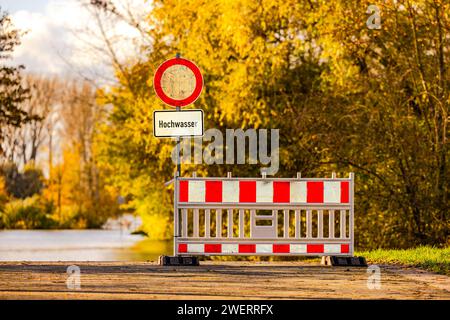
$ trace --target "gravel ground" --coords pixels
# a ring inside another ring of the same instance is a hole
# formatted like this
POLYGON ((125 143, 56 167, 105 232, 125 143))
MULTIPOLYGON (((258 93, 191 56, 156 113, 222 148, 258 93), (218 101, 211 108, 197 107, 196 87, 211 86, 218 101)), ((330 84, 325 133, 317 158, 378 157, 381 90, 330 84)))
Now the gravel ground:
POLYGON ((450 277, 431 273, 420 270, 391 265, 381 265, 381 289, 369 289, 367 268, 322 266, 317 263, 293 262, 204 262, 198 267, 161 267, 154 263, 102 262, 0 262, 0 299, 450 299, 450 277), (81 269, 80 290, 69 290, 65 282, 68 278, 67 267, 72 264, 76 265, 81 269))

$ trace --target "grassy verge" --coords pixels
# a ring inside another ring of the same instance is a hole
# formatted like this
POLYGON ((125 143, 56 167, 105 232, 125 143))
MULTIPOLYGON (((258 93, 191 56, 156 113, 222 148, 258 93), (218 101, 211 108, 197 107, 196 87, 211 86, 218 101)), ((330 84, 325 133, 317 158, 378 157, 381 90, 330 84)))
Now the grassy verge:
POLYGON ((416 248, 403 250, 381 249, 370 251, 356 252, 355 255, 365 257, 370 264, 398 264, 416 267, 441 274, 450 275, 450 247, 446 248, 438 248, 426 246, 421 246, 416 248))

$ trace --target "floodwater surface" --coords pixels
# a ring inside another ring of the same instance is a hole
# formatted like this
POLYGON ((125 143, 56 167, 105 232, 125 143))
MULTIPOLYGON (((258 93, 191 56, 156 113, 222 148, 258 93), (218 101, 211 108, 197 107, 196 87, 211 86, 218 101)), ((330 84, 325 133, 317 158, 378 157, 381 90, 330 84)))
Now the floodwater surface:
POLYGON ((149 240, 141 235, 132 235, 128 231, 116 230, 5 230, 0 232, 0 261, 153 261, 157 259, 159 255, 166 254, 170 254, 171 248, 171 243, 167 241, 155 241, 149 240))

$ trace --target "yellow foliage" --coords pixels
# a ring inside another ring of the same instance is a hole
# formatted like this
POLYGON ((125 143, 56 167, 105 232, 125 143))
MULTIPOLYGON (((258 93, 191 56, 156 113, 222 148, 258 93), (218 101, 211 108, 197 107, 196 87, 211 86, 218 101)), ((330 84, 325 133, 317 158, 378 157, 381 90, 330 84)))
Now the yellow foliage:
MULTIPOLYGON (((378 243, 403 246, 426 242, 431 244, 442 243, 448 232, 447 204, 449 155, 446 131, 449 103, 448 72, 444 75, 445 63, 449 58, 448 42, 440 53, 445 57, 441 63, 435 54, 439 37, 449 22, 450 4, 444 1, 416 1, 411 9, 405 1, 386 1, 378 4, 382 11, 382 30, 370 30, 366 25, 368 7, 372 1, 224 0, 154 0, 154 9, 148 19, 154 41, 145 59, 123 70, 117 70, 118 85, 101 95, 102 103, 113 105, 110 122, 102 128, 99 143, 103 162, 112 168, 111 183, 133 199, 132 205, 143 218, 145 230, 157 238, 171 233, 172 205, 172 188, 165 188, 164 183, 173 177, 174 166, 170 159, 173 141, 154 138, 151 133, 152 110, 168 108, 154 96, 151 79, 157 66, 177 53, 197 63, 204 77, 205 88, 201 96, 191 107, 204 109, 205 129, 216 128, 223 131, 227 128, 257 128, 280 129, 280 176, 294 176, 298 170, 305 176, 329 176, 332 170, 345 177, 349 171, 357 171, 358 244, 371 248, 378 243), (436 22, 436 9, 441 20, 436 22)), ((182 176, 195 169, 199 175, 225 176, 227 171, 233 171, 234 176, 254 176, 260 173, 257 166, 211 166, 190 164, 182 166, 182 176)))

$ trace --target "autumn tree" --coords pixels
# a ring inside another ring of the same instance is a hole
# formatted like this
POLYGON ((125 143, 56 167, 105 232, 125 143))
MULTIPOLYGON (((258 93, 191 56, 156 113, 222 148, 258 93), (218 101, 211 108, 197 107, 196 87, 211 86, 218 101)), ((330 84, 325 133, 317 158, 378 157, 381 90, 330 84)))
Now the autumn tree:
MULTIPOLYGON (((164 217, 159 220, 170 230, 172 192, 162 185, 173 176, 173 164, 169 160, 173 141, 155 139, 151 133, 152 110, 163 108, 163 104, 153 95, 152 78, 157 65, 178 53, 196 62, 203 72, 206 88, 194 106, 205 110, 205 128, 280 128, 280 176, 293 176, 297 170, 304 176, 329 176, 332 170, 345 177, 351 171, 356 172, 356 239, 358 248, 406 247, 422 244, 442 245, 449 242, 448 171, 448 115, 450 96, 448 64, 450 52, 450 9, 447 1, 432 0, 410 1, 387 1, 379 5, 382 15, 382 26, 379 31, 367 27, 369 1, 314 1, 280 0, 236 1, 166 0, 153 2, 154 8, 148 18, 153 45, 143 48, 148 56, 117 71, 119 84, 111 89, 102 91, 99 98, 104 104, 112 105, 109 121, 102 130, 103 159, 115 169, 111 183, 131 194, 136 210, 144 211, 144 217, 164 217)), ((194 166, 201 175, 224 176, 226 171, 233 171, 233 175, 254 176, 259 173, 258 167, 249 165, 234 167, 224 166, 194 166)), ((185 170, 193 170, 193 166, 183 166, 185 170)))
POLYGON ((60 134, 62 157, 61 162, 52 168, 51 187, 49 194, 56 204, 59 216, 65 205, 75 219, 82 219, 85 223, 84 227, 99 227, 109 217, 118 213, 117 195, 113 189, 108 189, 104 182, 107 169, 102 165, 98 164, 95 138, 98 127, 105 118, 105 109, 97 104, 95 98, 95 89, 87 82, 65 81, 62 96, 61 105, 58 110, 62 127, 60 134))
POLYGON ((61 81, 54 77, 47 77, 28 74, 23 78, 23 84, 29 93, 29 98, 20 104, 20 108, 30 116, 30 120, 19 127, 13 126, 7 126, 3 130, 8 133, 5 137, 3 144, 3 149, 7 159, 22 166, 31 163, 35 163, 39 154, 43 154, 44 144, 47 140, 49 151, 49 159, 51 159, 52 141, 55 134, 53 130, 57 115, 57 110, 60 103, 61 81))
POLYGON ((406 247, 421 244, 441 244, 449 241, 448 172, 448 114, 450 103, 450 77, 447 67, 450 57, 448 37, 450 30, 449 2, 443 1, 405 1, 389 2, 379 5, 382 15, 382 29, 376 30, 367 29, 365 13, 371 2, 342 2, 322 6, 320 23, 316 26, 321 31, 318 43, 323 51, 322 56, 329 61, 330 68, 322 76, 326 81, 323 103, 326 114, 320 118, 321 136, 328 149, 326 159, 320 159, 335 168, 348 168, 357 172, 357 226, 359 244, 369 247, 382 246, 395 246, 406 247))

